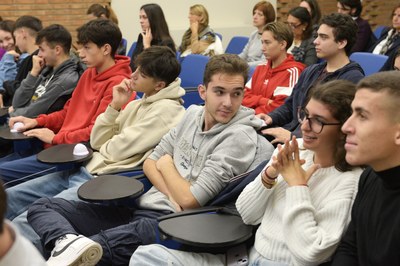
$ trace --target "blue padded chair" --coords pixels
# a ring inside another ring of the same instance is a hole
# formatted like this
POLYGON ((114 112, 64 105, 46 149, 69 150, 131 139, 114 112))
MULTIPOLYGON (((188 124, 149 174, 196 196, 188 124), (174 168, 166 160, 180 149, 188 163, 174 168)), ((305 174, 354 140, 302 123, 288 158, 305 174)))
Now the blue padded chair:
POLYGON ((249 69, 248 75, 248 79, 249 81, 252 77, 255 71, 256 66, 250 66, 249 69))
POLYGON ((234 54, 240 54, 243 50, 246 44, 248 43, 249 39, 248 37, 242 36, 234 36, 230 41, 225 51, 225 53, 234 54))
POLYGON ((203 105, 204 103, 204 101, 200 96, 198 92, 198 88, 197 87, 195 88, 185 88, 186 93, 182 98, 184 101, 183 106, 187 109, 190 105, 194 104, 199 105, 203 105))
POLYGON ((122 38, 121 43, 123 47, 127 47, 127 40, 124 38, 122 38))
POLYGON ((362 68, 364 70, 365 76, 368 76, 377 72, 378 72, 388 59, 388 56, 369 53, 367 52, 355 52, 350 55, 350 60, 357 62, 362 68))
POLYGON ((380 25, 382 26, 377 26, 375 30, 374 29, 373 33, 377 39, 379 39, 383 30, 387 28, 387 26, 380 25))
POLYGON ((203 83, 203 78, 205 67, 209 60, 209 57, 203 55, 195 54, 190 54, 183 58, 181 65, 181 72, 179 76, 181 79, 181 86, 184 88, 189 88, 198 87, 198 85, 203 83))
POLYGON ((137 42, 133 42, 127 54, 127 57, 128 55, 131 59, 132 57, 134 49, 135 50, 137 42))

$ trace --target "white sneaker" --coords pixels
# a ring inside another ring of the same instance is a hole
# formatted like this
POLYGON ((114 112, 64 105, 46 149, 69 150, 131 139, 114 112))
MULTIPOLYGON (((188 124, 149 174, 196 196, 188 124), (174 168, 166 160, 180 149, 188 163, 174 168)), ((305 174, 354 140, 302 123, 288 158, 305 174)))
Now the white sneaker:
POLYGON ((81 235, 77 236, 75 235, 69 234, 62 237, 57 240, 55 246, 47 263, 48 266, 68 266, 72 265, 87 266, 91 266, 95 265, 101 259, 103 252, 102 248, 99 243, 95 242, 90 239, 86 237, 81 235))

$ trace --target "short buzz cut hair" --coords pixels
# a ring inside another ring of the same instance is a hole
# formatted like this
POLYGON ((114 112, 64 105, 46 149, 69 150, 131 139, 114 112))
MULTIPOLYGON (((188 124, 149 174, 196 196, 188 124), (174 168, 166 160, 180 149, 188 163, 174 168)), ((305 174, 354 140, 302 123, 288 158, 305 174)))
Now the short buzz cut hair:
POLYGON ((220 55, 216 55, 210 58, 207 64, 205 69, 203 81, 203 85, 206 87, 211 80, 212 76, 216 74, 239 75, 243 76, 244 82, 244 86, 248 77, 249 67, 246 61, 242 59, 237 55, 233 54, 222 54, 220 55))
POLYGON ((391 117, 395 119, 398 122, 400 122, 400 112, 398 108, 398 103, 400 99, 400 88, 399 86, 400 82, 400 78, 399 71, 392 70, 394 71, 388 71, 378 72, 364 78, 359 81, 356 87, 356 90, 365 89, 369 90, 373 92, 387 92, 389 95, 390 104, 387 106, 391 112, 391 117))
POLYGON ((181 67, 176 57, 176 53, 172 51, 172 49, 166 46, 151 46, 138 55, 136 59, 136 66, 140 67, 140 71, 145 75, 153 78, 160 81, 164 81, 167 86, 177 78, 180 72, 181 67))
POLYGON ((106 43, 110 45, 112 50, 111 56, 114 58, 117 50, 121 42, 122 38, 122 34, 118 26, 110 20, 98 18, 99 19, 92 20, 83 25, 77 29, 78 33, 77 37, 79 44, 86 44, 92 42, 99 47, 103 47, 106 43))
POLYGON ((28 29, 31 31, 29 31, 31 36, 36 36, 36 35, 39 31, 43 29, 43 26, 41 20, 36 17, 27 15, 26 15, 18 18, 15 23, 14 31, 20 28, 24 28, 23 27, 28 29))
POLYGON ((337 13, 331 13, 331 14, 324 16, 321 21, 321 25, 324 24, 332 28, 333 28, 333 33, 335 42, 346 40, 347 42, 345 49, 346 55, 350 55, 352 47, 353 47, 356 41, 357 36, 358 26, 354 19, 349 15, 337 13))
POLYGON ((60 45, 63 49, 65 54, 69 54, 71 48, 72 40, 71 34, 69 32, 66 28, 61 25, 57 24, 54 24, 49 26, 38 32, 38 34, 36 38, 36 44, 39 45, 44 41, 48 43, 51 48, 53 48, 57 45, 60 45))

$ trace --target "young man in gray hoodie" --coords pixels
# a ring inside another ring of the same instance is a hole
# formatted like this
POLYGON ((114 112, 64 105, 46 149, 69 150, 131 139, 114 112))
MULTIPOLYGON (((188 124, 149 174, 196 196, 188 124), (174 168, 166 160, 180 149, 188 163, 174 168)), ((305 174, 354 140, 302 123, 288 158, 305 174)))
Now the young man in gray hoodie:
POLYGON ((253 110, 241 106, 248 69, 247 63, 236 55, 218 55, 210 59, 204 74, 204 85, 199 85, 199 92, 205 103, 205 107, 195 106, 190 107, 180 123, 166 134, 144 164, 144 172, 154 186, 137 200, 137 208, 107 206, 56 199, 43 198, 35 202, 29 210, 28 217, 29 222, 42 239, 45 248, 52 251, 48 265, 67 265, 78 262, 89 262, 83 258, 92 253, 90 264, 94 264, 101 259, 98 265, 127 265, 131 255, 139 245, 156 242, 157 217, 174 212, 203 206, 217 195, 228 183, 231 178, 252 169, 262 161, 270 158, 274 147, 256 132, 263 122, 255 116, 253 110))
POLYGON ((80 76, 81 69, 77 61, 70 57, 70 52, 72 40, 71 35, 65 27, 57 24, 53 24, 45 28, 39 32, 36 38, 36 43, 39 47, 39 54, 32 57, 33 65, 30 72, 15 92, 9 112, 10 116, 16 116, 20 115, 31 118, 34 118, 41 114, 45 114, 62 109, 65 103, 71 95, 76 86, 80 76))

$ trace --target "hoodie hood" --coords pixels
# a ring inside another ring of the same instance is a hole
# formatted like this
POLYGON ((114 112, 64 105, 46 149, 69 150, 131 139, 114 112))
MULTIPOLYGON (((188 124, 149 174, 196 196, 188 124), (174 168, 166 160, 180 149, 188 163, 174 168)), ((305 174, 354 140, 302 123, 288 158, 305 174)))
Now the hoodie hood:
MULTIPOLYGON (((178 99, 185 95, 185 90, 180 86, 181 82, 181 81, 180 77, 176 79, 168 85, 170 86, 165 87, 155 94, 148 97, 145 94, 142 99, 143 103, 152 103, 162 99, 171 99, 173 100, 178 99)), ((183 100, 180 100, 181 104, 183 104, 183 100)))
POLYGON ((292 68, 296 67, 302 70, 306 67, 305 66, 303 63, 295 61, 295 60, 292 54, 287 54, 287 56, 286 58, 281 64, 274 68, 272 68, 272 63, 270 60, 266 63, 269 64, 271 73, 275 73, 283 71, 288 71, 286 70, 292 68))
POLYGON ((115 58, 115 65, 100 73, 97 73, 97 72, 95 68, 91 68, 90 71, 91 71, 90 75, 96 80, 94 81, 100 82, 106 80, 113 79, 113 77, 118 76, 124 76, 125 78, 129 78, 131 74, 132 73, 129 65, 130 63, 130 58, 126 56, 122 56, 116 55, 115 58))

